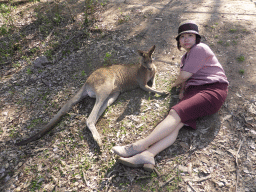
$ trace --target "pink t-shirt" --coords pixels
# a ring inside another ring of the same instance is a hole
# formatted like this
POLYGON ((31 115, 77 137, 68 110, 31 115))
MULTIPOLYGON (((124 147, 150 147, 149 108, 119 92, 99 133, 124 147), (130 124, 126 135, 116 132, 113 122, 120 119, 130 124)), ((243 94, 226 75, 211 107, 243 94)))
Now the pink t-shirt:
POLYGON ((228 81, 223 68, 216 57, 212 50, 211 51, 210 47, 203 43, 200 43, 195 45, 182 57, 180 66, 182 71, 193 73, 193 74, 187 81, 185 87, 186 88, 191 85, 196 86, 198 85, 209 84, 218 82, 223 83, 227 83, 228 85, 228 81))

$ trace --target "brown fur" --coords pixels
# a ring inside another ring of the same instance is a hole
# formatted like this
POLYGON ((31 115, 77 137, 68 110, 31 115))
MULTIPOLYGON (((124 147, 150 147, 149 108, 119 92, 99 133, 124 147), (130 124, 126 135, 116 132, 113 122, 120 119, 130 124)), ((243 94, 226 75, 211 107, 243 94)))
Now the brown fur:
POLYGON ((108 67, 99 69, 95 71, 90 75, 85 83, 75 96, 68 101, 60 110, 41 131, 33 136, 18 143, 15 145, 24 145, 32 141, 34 141, 40 138, 47 133, 53 128, 56 123, 58 123, 62 116, 68 112, 72 106, 80 101, 87 96, 92 97, 97 99, 91 113, 88 118, 86 122, 87 126, 91 132, 95 141, 101 146, 102 142, 99 134, 96 128, 95 124, 106 108, 114 102, 118 98, 119 94, 125 91, 131 90, 139 87, 146 91, 156 93, 162 95, 168 94, 164 91, 159 91, 154 88, 155 82, 156 66, 152 63, 152 59, 151 57, 155 47, 154 45, 148 52, 145 52, 138 50, 139 55, 142 57, 140 64, 132 65, 115 65, 108 67), (148 86, 147 83, 152 80, 152 87, 148 86))

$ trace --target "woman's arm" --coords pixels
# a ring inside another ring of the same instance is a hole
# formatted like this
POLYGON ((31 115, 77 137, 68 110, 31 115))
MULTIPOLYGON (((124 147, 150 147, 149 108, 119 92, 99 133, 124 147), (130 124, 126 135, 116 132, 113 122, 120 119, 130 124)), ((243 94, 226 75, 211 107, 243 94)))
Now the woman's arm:
MULTIPOLYGON (((194 74, 189 72, 183 71, 182 70, 174 83, 171 87, 175 87, 182 84, 183 83, 184 83, 194 74)), ((184 88, 183 86, 182 88, 184 88)))
POLYGON ((179 95, 179 99, 182 99, 184 95, 185 86, 185 82, 184 81, 181 85, 181 87, 179 95))

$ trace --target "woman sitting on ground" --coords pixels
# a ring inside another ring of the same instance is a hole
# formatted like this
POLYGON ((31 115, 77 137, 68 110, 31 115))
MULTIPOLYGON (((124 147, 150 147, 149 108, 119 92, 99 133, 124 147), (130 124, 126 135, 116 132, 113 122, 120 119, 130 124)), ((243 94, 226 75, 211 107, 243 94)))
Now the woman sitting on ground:
POLYGON ((200 42, 201 38, 196 23, 192 21, 185 21, 180 24, 178 31, 178 36, 176 37, 178 49, 184 48, 187 51, 181 59, 180 72, 172 87, 181 86, 179 97, 179 103, 172 107, 168 115, 146 138, 139 140, 132 144, 124 146, 117 146, 113 147, 113 151, 120 156, 119 162, 127 166, 134 167, 142 167, 149 171, 153 170, 155 163, 154 157, 160 152, 174 143, 177 137, 179 130, 185 125, 196 129, 196 120, 200 117, 216 113, 222 106, 227 96, 228 88, 228 80, 222 67, 212 50, 205 44, 200 42))

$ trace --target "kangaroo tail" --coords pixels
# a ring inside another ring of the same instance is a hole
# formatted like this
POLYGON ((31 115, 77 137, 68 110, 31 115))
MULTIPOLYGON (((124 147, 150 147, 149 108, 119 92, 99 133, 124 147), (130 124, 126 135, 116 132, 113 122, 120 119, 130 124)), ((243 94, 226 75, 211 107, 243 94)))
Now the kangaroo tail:
POLYGON ((42 137, 54 128, 54 124, 55 125, 60 121, 61 117, 67 113, 71 108, 74 105, 80 101, 86 96, 87 96, 87 91, 86 93, 85 85, 84 85, 75 96, 68 101, 59 111, 50 121, 41 131, 30 137, 15 144, 18 146, 26 145, 28 143, 39 139, 42 137))

